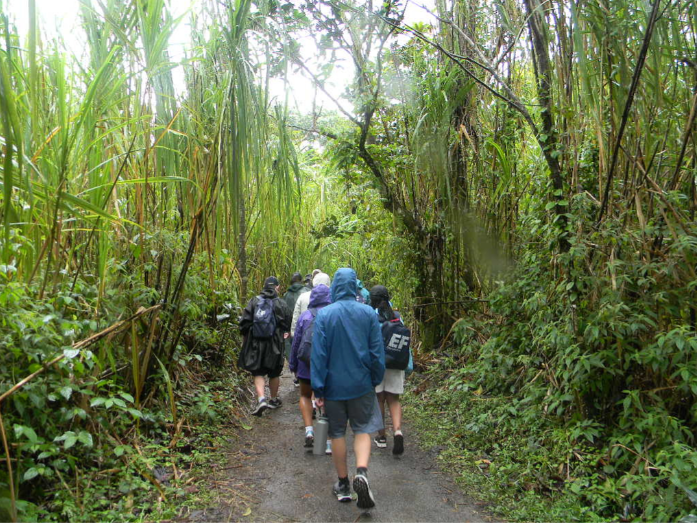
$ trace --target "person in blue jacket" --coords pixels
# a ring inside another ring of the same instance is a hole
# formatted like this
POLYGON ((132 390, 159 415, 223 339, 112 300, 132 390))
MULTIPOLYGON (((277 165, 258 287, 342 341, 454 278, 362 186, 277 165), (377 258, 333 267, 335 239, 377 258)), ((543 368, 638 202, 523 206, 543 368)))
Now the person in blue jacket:
POLYGON ((333 491, 339 501, 351 501, 351 494, 348 473, 345 435, 347 422, 350 422, 354 437, 354 450, 356 457, 357 472, 353 481, 353 488, 357 494, 357 506, 365 510, 376 505, 368 482, 367 473, 371 449, 371 435, 384 427, 374 388, 382 382, 385 371, 385 357, 382 333, 377 316, 372 308, 356 301, 357 281, 355 270, 348 268, 341 268, 336 271, 331 288, 332 303, 318 312, 315 320, 311 359, 311 385, 319 407, 324 406, 329 423, 328 436, 332 441, 333 459, 339 480, 334 484, 333 491))

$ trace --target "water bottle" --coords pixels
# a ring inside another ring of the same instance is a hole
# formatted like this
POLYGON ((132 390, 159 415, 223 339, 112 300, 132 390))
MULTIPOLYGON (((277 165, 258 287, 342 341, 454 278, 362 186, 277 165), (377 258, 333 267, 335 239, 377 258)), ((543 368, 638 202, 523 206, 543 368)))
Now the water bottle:
POLYGON ((325 454, 328 434, 328 419, 324 416, 320 415, 315 423, 314 432, 314 436, 313 455, 321 455, 325 454))

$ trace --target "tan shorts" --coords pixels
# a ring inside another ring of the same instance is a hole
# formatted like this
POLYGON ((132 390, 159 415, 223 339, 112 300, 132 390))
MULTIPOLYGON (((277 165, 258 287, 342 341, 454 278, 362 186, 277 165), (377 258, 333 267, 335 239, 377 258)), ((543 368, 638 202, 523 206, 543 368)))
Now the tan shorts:
POLYGON ((375 388, 376 393, 387 392, 394 394, 403 394, 404 390, 405 371, 393 369, 386 369, 383 381, 375 388))

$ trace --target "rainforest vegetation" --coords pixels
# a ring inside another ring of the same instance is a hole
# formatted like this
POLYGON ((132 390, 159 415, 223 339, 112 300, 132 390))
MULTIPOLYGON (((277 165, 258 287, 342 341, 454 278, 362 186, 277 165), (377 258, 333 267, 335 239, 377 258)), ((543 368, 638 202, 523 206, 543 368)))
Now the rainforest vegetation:
POLYGON ((418 336, 408 412, 472 496, 492 501, 492 509, 512 520, 694 521, 697 484, 697 227, 695 223, 697 160, 697 3, 684 0, 436 0, 425 5, 397 0, 197 0, 180 16, 166 0, 80 0, 76 34, 51 33, 42 21, 40 0, 0 2, 0 520, 152 519, 184 490, 161 479, 161 467, 186 467, 204 444, 196 427, 244 424, 248 380, 236 372, 237 314, 268 276, 352 266, 366 285, 385 284, 418 336), (169 41, 184 26, 189 41, 176 56, 169 41), (351 77, 341 91, 331 88, 341 66, 351 77), (294 78, 309 78, 313 89, 294 93, 294 78), (302 98, 315 101, 307 111, 292 102, 302 98))

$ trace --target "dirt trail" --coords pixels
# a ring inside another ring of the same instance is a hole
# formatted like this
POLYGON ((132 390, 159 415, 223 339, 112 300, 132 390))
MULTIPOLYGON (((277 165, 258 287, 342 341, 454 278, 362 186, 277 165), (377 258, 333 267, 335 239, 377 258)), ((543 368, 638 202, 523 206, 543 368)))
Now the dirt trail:
MULTIPOLYGON (((204 511, 189 516, 189 520, 350 522, 364 521, 435 522, 492 522, 475 504, 466 498, 449 476, 439 470, 433 457, 417 447, 407 424, 405 432, 405 454, 398 458, 391 454, 391 436, 386 450, 373 448, 369 471, 369 477, 377 506, 367 513, 358 509, 355 502, 339 503, 330 491, 336 475, 330 456, 316 456, 303 447, 304 432, 298 406, 299 393, 286 373, 281 379, 281 397, 284 403, 280 409, 267 411, 261 419, 250 418, 251 430, 242 432, 240 440, 235 442, 239 449, 226 467, 226 481, 214 483, 228 485, 229 498, 236 497, 234 492, 239 492, 246 504, 204 511)), ((355 459, 351 448, 349 453, 349 469, 351 476, 355 470, 355 459)), ((353 437, 349 435, 347 444, 351 447, 353 437)))

